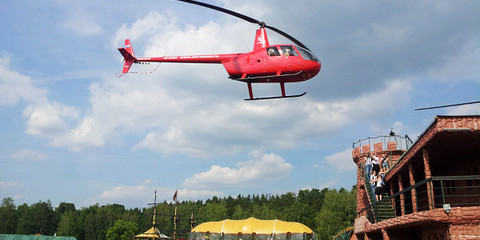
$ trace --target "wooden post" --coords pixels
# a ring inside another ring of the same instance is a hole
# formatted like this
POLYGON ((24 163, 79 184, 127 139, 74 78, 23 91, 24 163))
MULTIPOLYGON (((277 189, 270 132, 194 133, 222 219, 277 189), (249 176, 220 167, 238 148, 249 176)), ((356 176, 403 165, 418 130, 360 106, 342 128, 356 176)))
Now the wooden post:
POLYGON ((194 221, 195 223, 194 218, 194 213, 192 210, 191 217, 191 223, 190 221, 191 229, 190 229, 191 231, 194 227, 195 224, 194 221))
POLYGON ((176 238, 176 234, 177 222, 177 205, 175 202, 174 217, 174 225, 173 240, 177 239, 176 238))
MULTIPOLYGON (((405 215, 405 197, 403 193, 401 195, 400 193, 400 198, 401 214, 402 216, 405 215)), ((399 188, 399 192, 403 191, 403 187, 402 176, 399 172, 398 174, 398 180, 399 188)))
MULTIPOLYGON (((390 186, 390 196, 393 196, 394 194, 394 183, 395 182, 391 181, 390 186)), ((391 198, 392 207, 393 207, 395 213, 396 215, 396 198, 391 198)))
MULTIPOLYGON (((416 212, 418 212, 417 199, 416 192, 416 188, 413 188, 411 191, 412 206, 414 214, 416 212)), ((415 184, 414 173, 414 169, 412 163, 411 163, 408 165, 409 173, 410 186, 414 186, 415 184)))
MULTIPOLYGON (((431 178, 432 176, 431 172, 430 165, 429 153, 427 149, 423 149, 423 157, 425 173, 425 179, 431 178)), ((427 183, 427 194, 428 198, 429 210, 433 210, 435 205, 433 194, 433 181, 432 183, 431 181, 427 183)))

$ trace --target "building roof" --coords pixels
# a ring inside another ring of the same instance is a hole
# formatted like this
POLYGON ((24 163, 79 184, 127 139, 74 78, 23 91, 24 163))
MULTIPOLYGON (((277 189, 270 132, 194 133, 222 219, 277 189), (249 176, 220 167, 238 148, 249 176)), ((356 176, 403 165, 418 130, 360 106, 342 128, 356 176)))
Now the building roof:
POLYGON ((75 237, 59 236, 54 236, 34 235, 28 235, 10 234, 0 234, 0 239, 3 240, 76 240, 76 238, 75 237))
MULTIPOLYGON (((442 161, 447 157, 453 155, 478 155, 479 151, 478 144, 480 141, 480 115, 451 116, 437 115, 431 125, 421 134, 417 140, 403 155, 385 176, 386 181, 388 181, 397 174, 402 169, 410 163, 415 158, 422 160, 422 149, 430 149, 429 153, 432 159, 441 159, 442 161)), ((423 161, 417 161, 419 162, 423 164, 423 161)))

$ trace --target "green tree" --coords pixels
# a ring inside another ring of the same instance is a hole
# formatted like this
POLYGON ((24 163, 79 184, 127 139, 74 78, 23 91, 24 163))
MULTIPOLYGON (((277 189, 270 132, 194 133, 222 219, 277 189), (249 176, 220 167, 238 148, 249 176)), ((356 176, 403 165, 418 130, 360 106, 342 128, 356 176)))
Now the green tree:
POLYGON ((270 219, 274 219, 278 218, 278 213, 271 209, 268 205, 269 204, 255 204, 253 207, 253 217, 260 219, 266 219, 264 220, 270 219))
POLYGON ((337 193, 337 190, 329 190, 326 192, 324 202, 320 212, 316 215, 317 227, 317 233, 320 239, 329 239, 339 231, 344 229, 347 227, 352 226, 355 218, 356 198, 356 189, 352 187, 352 191, 348 191, 344 189, 340 189, 337 193))
POLYGON ((127 240, 131 239, 130 237, 134 235, 139 231, 136 223, 124 221, 125 220, 117 220, 112 227, 108 228, 106 236, 106 240, 127 240))
POLYGON ((320 191, 318 189, 304 190, 299 190, 296 201, 292 205, 293 212, 295 213, 296 219, 292 220, 300 222, 313 229, 315 229, 316 224, 315 219, 316 215, 320 212, 324 200, 325 194, 328 190, 326 187, 324 190, 320 191))
POLYGON ((57 223, 56 216, 50 201, 45 202, 39 201, 39 202, 32 205, 32 208, 34 212, 34 218, 36 225, 36 233, 39 233, 43 235, 53 235, 55 231, 57 228, 57 223))
POLYGON ((75 212, 76 210, 75 205, 72 203, 61 202, 57 208, 55 208, 55 212, 57 215, 57 216, 61 217, 63 213, 70 211, 75 212))
POLYGON ((17 234, 23 234, 28 235, 38 233, 36 232, 37 230, 36 223, 33 209, 25 203, 17 207, 18 219, 16 231, 17 234))
POLYGON ((206 221, 219 221, 225 219, 226 219, 228 210, 227 211, 227 206, 226 202, 222 201, 218 201, 218 204, 213 201, 206 203, 199 213, 206 221))
POLYGON ((4 198, 0 207, 0 233, 9 234, 13 234, 15 233, 18 219, 17 216, 16 207, 12 198, 4 198))
POLYGON ((233 215, 235 211, 236 203, 235 199, 233 197, 229 196, 229 197, 225 199, 227 206, 228 211, 227 214, 228 216, 232 216, 233 215))
POLYGON ((230 218, 232 219, 239 220, 247 218, 251 216, 251 213, 243 208, 241 205, 236 205, 234 209, 234 213, 232 214, 230 218))
POLYGON ((68 211, 64 213, 63 213, 58 224, 58 227, 56 233, 60 236, 74 236, 78 239, 80 239, 80 235, 78 233, 80 227, 78 224, 78 213, 74 211, 68 211))
POLYGON ((99 227, 96 223, 96 215, 99 208, 98 204, 94 204, 96 205, 91 206, 87 209, 86 209, 82 215, 81 221, 82 223, 82 235, 81 239, 97 240, 106 238, 105 237, 105 235, 101 236, 100 237, 99 231, 99 227))

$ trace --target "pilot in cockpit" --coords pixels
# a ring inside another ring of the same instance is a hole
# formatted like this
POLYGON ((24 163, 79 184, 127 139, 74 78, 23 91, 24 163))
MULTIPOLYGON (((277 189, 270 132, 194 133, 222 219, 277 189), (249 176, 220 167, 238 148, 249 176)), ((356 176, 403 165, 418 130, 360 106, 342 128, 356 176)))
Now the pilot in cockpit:
POLYGON ((287 48, 284 50, 284 55, 287 56, 292 56, 293 55, 291 49, 287 48))

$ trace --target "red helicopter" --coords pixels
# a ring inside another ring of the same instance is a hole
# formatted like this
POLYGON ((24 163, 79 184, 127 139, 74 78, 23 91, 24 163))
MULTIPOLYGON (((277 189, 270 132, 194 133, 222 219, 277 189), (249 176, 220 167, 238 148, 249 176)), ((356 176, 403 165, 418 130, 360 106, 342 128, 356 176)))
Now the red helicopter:
POLYGON ((212 63, 223 64, 231 79, 248 83, 249 98, 244 100, 256 100, 280 98, 290 98, 304 96, 306 92, 296 95, 286 95, 285 90, 285 83, 305 81, 314 77, 320 72, 321 64, 317 57, 302 43, 286 33, 274 27, 266 25, 265 23, 236 12, 226 9, 208 4, 192 0, 178 0, 180 1, 205 7, 223 12, 253 23, 259 24, 260 28, 256 32, 253 51, 246 53, 219 54, 181 56, 145 57, 136 57, 129 39, 125 39, 125 47, 118 49, 123 56, 125 62, 123 68, 122 75, 128 72, 133 63, 164 62, 191 63, 212 63), (281 96, 254 98, 252 88, 252 83, 280 83, 281 91, 281 96), (297 46, 288 44, 274 45, 270 45, 266 33, 266 28, 276 32, 294 42, 297 46))

